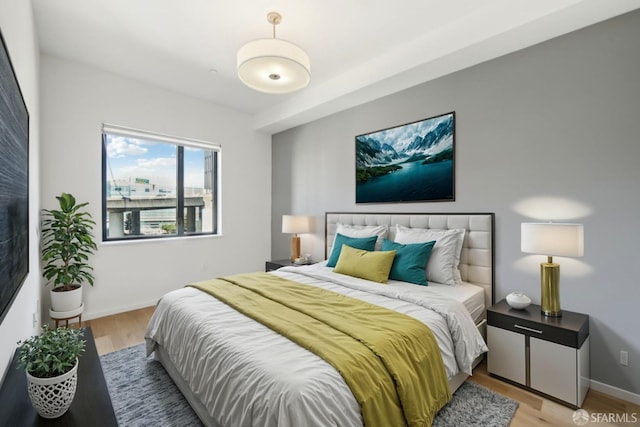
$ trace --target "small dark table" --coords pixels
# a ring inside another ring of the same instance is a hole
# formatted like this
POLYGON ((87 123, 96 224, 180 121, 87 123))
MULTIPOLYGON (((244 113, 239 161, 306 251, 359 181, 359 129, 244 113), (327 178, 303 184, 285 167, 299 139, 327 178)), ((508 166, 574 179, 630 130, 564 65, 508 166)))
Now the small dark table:
POLYGON ((79 357, 78 380, 75 397, 68 411, 62 416, 56 419, 46 419, 39 416, 31 404, 28 394, 26 376, 24 371, 16 368, 16 356, 8 368, 4 381, 0 389, 0 426, 63 426, 67 427, 80 426, 118 426, 118 425, 100 363, 91 329, 85 328, 84 338, 86 342, 85 352, 79 357))
POLYGON ((279 268, 287 266, 291 266, 295 267, 303 265, 310 265, 315 263, 313 261, 309 262, 306 264, 296 264, 292 261, 289 259, 285 259, 281 260, 276 260, 266 261, 265 264, 265 271, 267 272, 279 269, 279 268))

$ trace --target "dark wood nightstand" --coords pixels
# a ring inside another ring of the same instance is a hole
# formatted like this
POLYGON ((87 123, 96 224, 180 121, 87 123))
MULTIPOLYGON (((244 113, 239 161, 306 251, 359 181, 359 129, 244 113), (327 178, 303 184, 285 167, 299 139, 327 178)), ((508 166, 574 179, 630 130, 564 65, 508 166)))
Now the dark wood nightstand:
MULTIPOLYGON (((284 259, 282 260, 276 260, 266 261, 265 264, 265 271, 267 272, 279 269, 279 268, 287 266, 291 266, 296 267, 301 265, 295 264, 289 259, 284 259)), ((303 264, 306 265, 311 265, 315 263, 312 261, 307 264, 303 264)))
POLYGON ((523 310, 517 310, 510 307, 504 299, 487 310, 487 318, 488 371, 492 376, 496 376, 567 405, 576 408, 581 406, 590 385, 589 346, 589 316, 582 314, 563 310, 562 317, 547 317, 541 314, 541 306, 532 304, 523 310))

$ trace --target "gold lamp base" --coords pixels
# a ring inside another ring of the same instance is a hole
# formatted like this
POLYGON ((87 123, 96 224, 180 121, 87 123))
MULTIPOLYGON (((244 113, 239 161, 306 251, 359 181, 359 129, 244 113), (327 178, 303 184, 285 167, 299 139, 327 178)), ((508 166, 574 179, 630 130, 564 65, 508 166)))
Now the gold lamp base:
POLYGON ((298 258, 300 258, 300 237, 296 235, 293 235, 291 239, 291 250, 290 254, 291 258, 290 257, 291 261, 293 261, 298 258))
POLYGON ((561 317, 562 315, 560 305, 559 286, 560 268, 559 264, 552 262, 552 257, 548 257, 548 263, 540 263, 541 279, 541 311, 543 315, 550 317, 561 317))

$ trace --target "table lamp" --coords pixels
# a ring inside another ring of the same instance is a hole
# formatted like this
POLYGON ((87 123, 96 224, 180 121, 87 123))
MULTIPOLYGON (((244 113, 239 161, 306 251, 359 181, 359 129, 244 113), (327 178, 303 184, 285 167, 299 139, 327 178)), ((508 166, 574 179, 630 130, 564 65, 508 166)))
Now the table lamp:
POLYGON ((546 255, 549 260, 540 264, 541 284, 541 312, 546 316, 559 318, 562 314, 560 306, 559 287, 559 280, 560 268, 559 264, 553 262, 553 256, 581 257, 584 252, 584 233, 582 224, 558 223, 521 223, 521 248, 522 252, 535 254, 546 255))
POLYGON ((311 231, 311 223, 312 217, 308 216, 288 215, 283 215, 282 222, 282 232, 288 234, 293 234, 291 241, 291 262, 300 257, 300 240, 299 233, 307 233, 311 231))

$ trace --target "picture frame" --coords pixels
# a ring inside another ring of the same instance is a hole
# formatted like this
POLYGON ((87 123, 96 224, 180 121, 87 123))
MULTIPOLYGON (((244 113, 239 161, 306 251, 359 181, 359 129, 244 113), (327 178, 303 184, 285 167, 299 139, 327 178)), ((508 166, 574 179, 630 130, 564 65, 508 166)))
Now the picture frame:
POLYGON ((455 111, 413 122, 355 136, 356 166, 356 203, 390 203, 455 201, 455 111))
POLYGON ((3 321, 24 282, 29 272, 29 244, 30 236, 29 213, 29 115, 8 50, 4 37, 0 30, 0 235, 0 323, 3 321))

